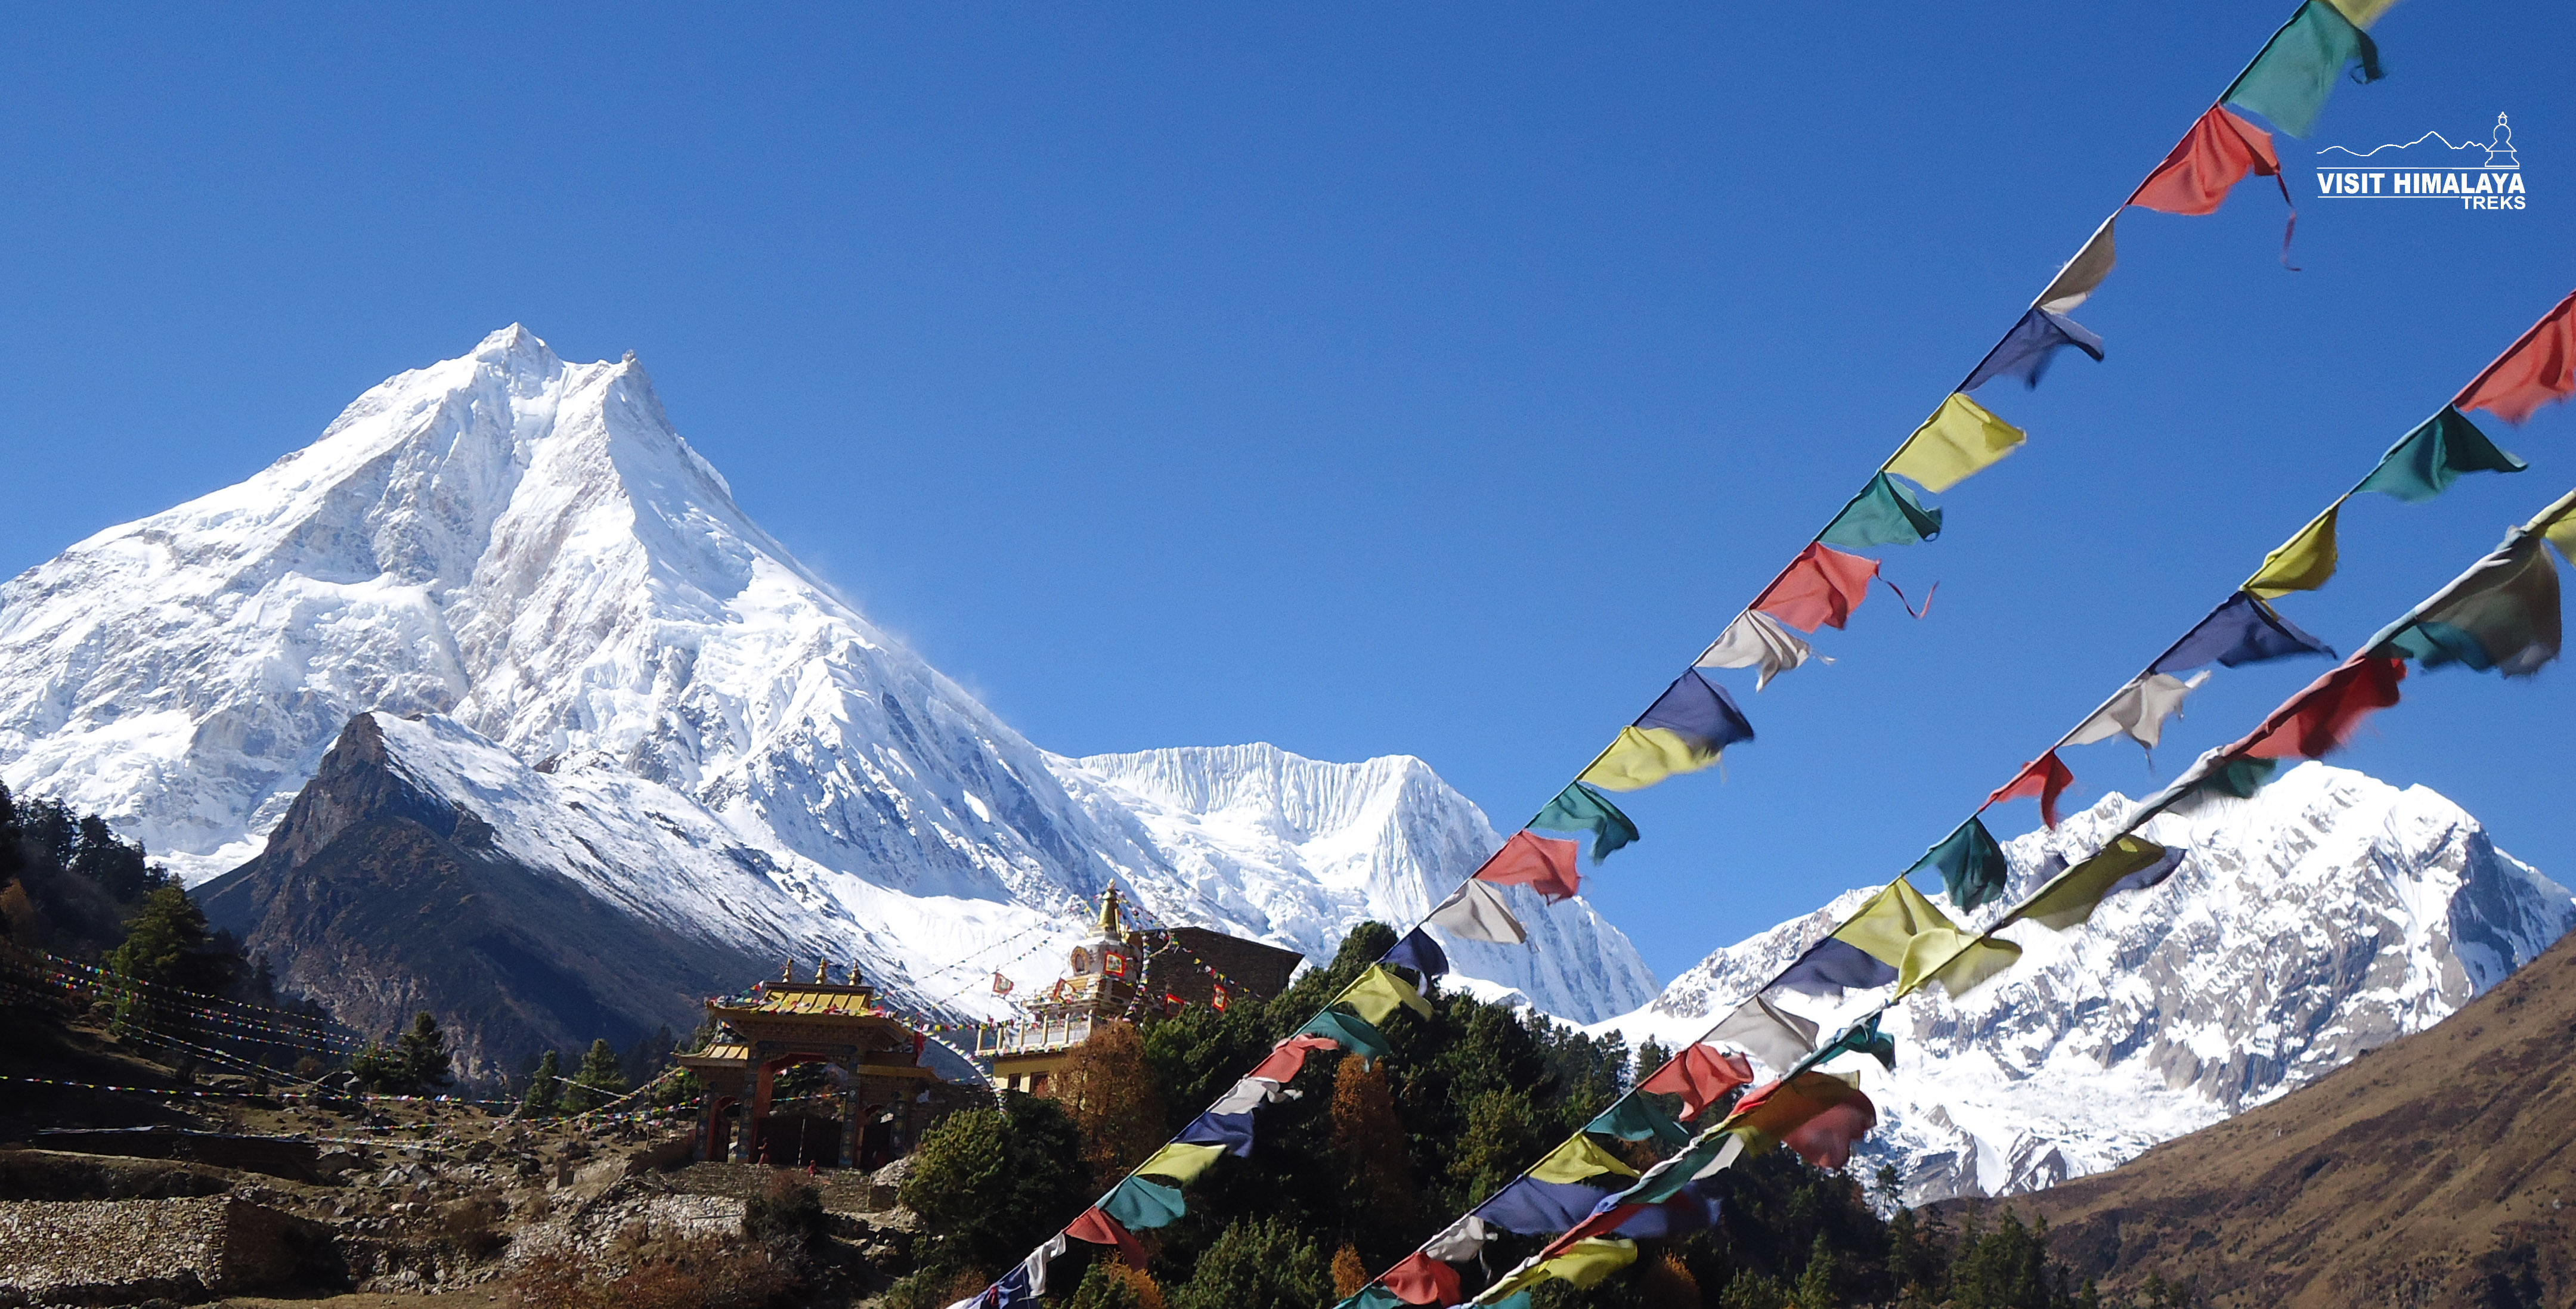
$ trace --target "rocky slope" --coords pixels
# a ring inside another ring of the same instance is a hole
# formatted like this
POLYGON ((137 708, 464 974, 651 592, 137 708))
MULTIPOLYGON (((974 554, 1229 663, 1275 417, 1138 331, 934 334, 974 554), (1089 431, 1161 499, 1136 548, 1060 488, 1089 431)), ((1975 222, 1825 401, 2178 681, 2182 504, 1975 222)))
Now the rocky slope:
MULTIPOLYGON (((382 733, 425 796, 486 823, 519 860, 687 938, 854 958, 920 1007, 992 1013, 989 972, 1051 978, 1069 905, 1123 879, 1154 912, 1319 953, 1361 916, 1407 921, 1497 841, 1480 813, 1413 759, 1322 765, 1263 747, 1067 760, 1038 749, 837 597, 737 507, 723 478, 675 432, 637 361, 570 364, 515 326, 459 358, 395 377, 359 398, 317 441, 230 488, 95 536, 0 586, 0 774, 13 788, 102 813, 193 882, 259 859, 353 715, 424 726, 382 733)), ((1570 1017, 1591 1019, 1643 1003, 1652 983, 1627 940, 1579 901, 1527 913, 1551 949, 1476 954, 1481 979, 1570 1017)))
POLYGON ((2148 1151, 2116 1170, 2010 1201, 2025 1219, 2047 1218, 2056 1255, 2108 1287, 2135 1289, 2149 1273, 2196 1286, 2207 1305, 2320 1309, 2360 1304, 2521 1307, 2566 1304, 2576 1291, 2576 1069, 2569 1035, 2576 1030, 2576 941, 2565 941, 2431 1030, 2401 1038, 2273 1103, 2148 1151))
MULTIPOLYGON (((2398 789, 2349 771, 2311 763, 2286 774, 2253 798, 2156 819, 2149 836, 2191 850, 2187 863, 2159 888, 2113 898, 2087 924, 2061 934, 2027 923, 2007 930, 2027 951, 2015 967, 1962 1001, 1916 996, 1889 1017, 1900 1055, 1893 1075, 1868 1066, 1864 1085, 1883 1111, 1864 1166, 1896 1165, 1909 1203, 1957 1195, 2021 1193, 2110 1168, 2152 1146, 2278 1097, 2376 1047, 2431 1026, 2497 985, 2576 925, 2569 892, 2496 848, 2473 818, 2427 788, 2398 789)), ((1690 1039, 1825 933, 1866 894, 1855 890, 1825 909, 1717 952, 1673 982, 1651 1006, 1598 1026, 1671 1042, 1690 1039)), ((2057 828, 2008 842, 2015 898, 2033 886, 2047 853, 2082 858, 2113 829, 2129 802, 2115 794, 2057 828)), ((1839 1007, 1790 998, 1828 1024, 1868 1002, 1858 993, 1839 1007)))

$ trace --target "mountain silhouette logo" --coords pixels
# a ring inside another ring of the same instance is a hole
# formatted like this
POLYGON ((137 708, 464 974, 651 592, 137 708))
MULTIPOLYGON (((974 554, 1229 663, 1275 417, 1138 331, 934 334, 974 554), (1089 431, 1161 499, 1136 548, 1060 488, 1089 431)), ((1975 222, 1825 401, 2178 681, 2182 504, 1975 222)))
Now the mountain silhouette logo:
POLYGON ((2470 140, 2454 143, 2438 131, 2428 131, 2411 141, 2384 143, 2362 151, 2335 144, 2317 151, 2316 175, 2321 199, 2424 198, 2456 200, 2462 210, 2519 211, 2526 207, 2527 192, 2507 113, 2499 113, 2485 142, 2470 140))

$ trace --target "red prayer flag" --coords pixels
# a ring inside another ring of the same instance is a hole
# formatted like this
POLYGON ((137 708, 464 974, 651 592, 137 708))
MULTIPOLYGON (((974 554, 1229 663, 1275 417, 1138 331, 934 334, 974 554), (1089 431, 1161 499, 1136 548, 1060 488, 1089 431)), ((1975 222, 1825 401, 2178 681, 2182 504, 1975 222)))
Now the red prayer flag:
POLYGON ((1141 1244, 1121 1225, 1096 1206, 1085 1211, 1063 1229, 1065 1235, 1094 1244, 1115 1245, 1130 1265, 1140 1271, 1145 1270, 1149 1259, 1141 1244))
POLYGON ((1313 1052, 1339 1049, 1338 1043, 1330 1038, 1308 1034, 1293 1036, 1277 1044, 1269 1055, 1246 1076, 1284 1084, 1293 1080, 1300 1072, 1308 1055, 1313 1052))
POLYGON ((2525 422, 2541 405, 2576 395, 2576 292, 2571 292, 2458 395, 2452 404, 2463 413, 2482 406, 2513 424, 2525 422))
POLYGON ((1638 1085, 1641 1092, 1679 1094, 1684 1101, 1683 1121, 1695 1118, 1728 1091, 1752 1082, 1753 1076, 1749 1062, 1743 1056, 1722 1052, 1701 1043, 1681 1049, 1666 1064, 1638 1085))
POLYGON ((1387 1271, 1379 1280, 1390 1291, 1407 1304, 1446 1306, 1457 1304, 1462 1298, 1460 1273, 1452 1266, 1418 1251, 1387 1271))
POLYGON ((1475 880, 1499 884, 1526 884, 1552 902, 1576 895, 1580 881, 1577 869, 1578 842, 1540 837, 1525 831, 1515 834, 1475 875, 1475 880))
POLYGON ((1816 1168, 1838 1171, 1848 1160, 1852 1145, 1875 1125, 1875 1108, 1866 1096, 1854 1090, 1848 1100, 1827 1107, 1783 1135, 1782 1142, 1816 1168))
POLYGON ((2325 674, 2276 711, 2230 755, 2267 759, 2319 758, 2341 746, 2369 713, 2399 703, 2398 684, 2407 672, 2403 658, 2357 656, 2325 674))
POLYGON ((1802 631, 1811 632, 1828 625, 1841 630, 1867 595, 1869 583, 1878 573, 1878 561, 1832 549, 1820 543, 1811 543, 1779 578, 1775 580, 1750 606, 1802 631))
POLYGON ((2248 173, 2280 177, 2280 166, 2268 134, 2227 110, 2213 105, 2130 197, 2128 204, 2181 215, 2203 215, 2217 211, 2232 187, 2248 173))
POLYGON ((2059 822, 2057 804, 2061 795, 2074 781, 2073 774, 2052 751, 2039 759, 2027 763, 2010 783, 1990 794, 1986 806, 2018 798, 2039 797, 2045 825, 2053 829, 2059 822))

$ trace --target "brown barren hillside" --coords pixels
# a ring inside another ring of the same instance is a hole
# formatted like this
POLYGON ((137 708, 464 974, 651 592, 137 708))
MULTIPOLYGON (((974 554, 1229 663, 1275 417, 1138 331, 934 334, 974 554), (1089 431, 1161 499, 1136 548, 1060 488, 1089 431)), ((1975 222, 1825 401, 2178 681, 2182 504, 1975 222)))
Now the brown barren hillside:
POLYGON ((2173 1282, 2196 1282, 2204 1302, 2215 1306, 2558 1306, 2576 1304, 2576 1209, 2576 991, 2576 937, 2571 935, 2474 1003, 2429 1030, 2385 1045, 2305 1088, 2203 1131, 2163 1144, 2116 1170, 2009 1201, 2023 1217, 2045 1216, 2058 1257, 2110 1288, 2133 1290, 2152 1271, 2173 1282))

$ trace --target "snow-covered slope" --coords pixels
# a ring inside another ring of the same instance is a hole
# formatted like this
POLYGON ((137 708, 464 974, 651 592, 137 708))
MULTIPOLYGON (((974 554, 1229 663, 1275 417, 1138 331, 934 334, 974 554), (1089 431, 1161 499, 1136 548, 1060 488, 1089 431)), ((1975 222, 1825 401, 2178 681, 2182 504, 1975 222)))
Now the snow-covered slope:
MULTIPOLYGON (((1888 1017, 1900 1058, 1893 1076, 1863 1059, 1864 1085, 1883 1115, 1858 1167, 1895 1164, 1912 1203, 1956 1194, 2021 1192, 2112 1167, 2154 1145, 2278 1096, 2393 1038, 2432 1026, 2576 927, 2576 907, 2567 890, 2495 848, 2475 819, 2423 786, 2401 790, 2351 771, 2310 763, 2288 773, 2251 799, 2155 819, 2147 835, 2192 854, 2162 886, 2110 899, 2086 925, 2059 934, 2027 923, 2006 930, 2027 952, 2013 968, 1961 1001, 1917 995, 1888 1017)), ((1719 951, 1674 981, 1651 1006, 1599 1026, 1670 1043, 1690 1040, 1859 905, 1867 891, 1851 891, 1825 909, 1719 951)), ((2081 859, 2113 829, 2130 803, 2115 794, 2058 827, 2008 842, 2015 898, 2029 890, 2048 853, 2081 859)), ((1830 1022, 1871 1002, 1857 992, 1839 1007, 1791 996, 1788 1005, 1830 1022)))
MULTIPOLYGON (((566 364, 517 326, 459 358, 395 377, 360 397, 317 441, 235 486, 91 538, 0 587, 0 773, 13 787, 100 812, 193 882, 251 859, 353 713, 420 719, 419 732, 388 731, 389 749, 488 804, 550 806, 567 787, 624 810, 618 855, 568 849, 601 833, 552 829, 528 854, 636 908, 723 938, 838 931, 918 1000, 993 1005, 983 979, 995 965, 1051 974, 1054 950, 1004 961, 1054 931, 1057 911, 1123 876, 1156 912, 1319 952, 1359 915, 1403 918, 1493 842, 1480 814, 1414 760, 1323 766, 1259 747, 1125 756, 1130 765, 1067 761, 1039 750, 841 600, 735 506, 725 480, 675 433, 639 363, 566 364), (1204 815, 1144 782, 1162 757, 1205 781, 1204 794, 1296 796, 1273 829, 1243 822, 1239 803, 1204 815), (804 910, 801 918, 669 871, 719 847, 804 910)), ((1547 930, 1585 942, 1595 964, 1561 973, 1538 950, 1477 957, 1481 977, 1578 1019, 1631 1008, 1652 991, 1633 947, 1578 902, 1545 913, 1547 930)))

